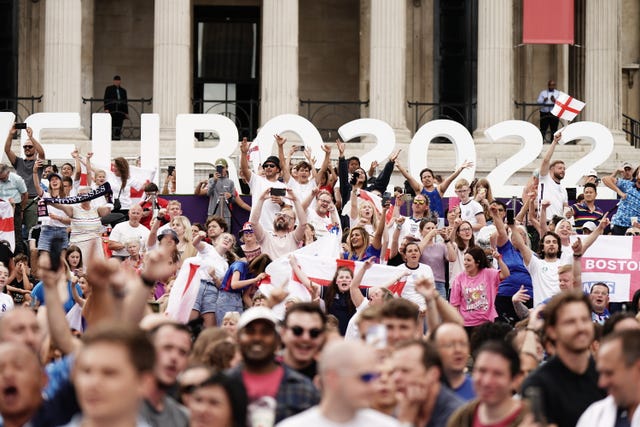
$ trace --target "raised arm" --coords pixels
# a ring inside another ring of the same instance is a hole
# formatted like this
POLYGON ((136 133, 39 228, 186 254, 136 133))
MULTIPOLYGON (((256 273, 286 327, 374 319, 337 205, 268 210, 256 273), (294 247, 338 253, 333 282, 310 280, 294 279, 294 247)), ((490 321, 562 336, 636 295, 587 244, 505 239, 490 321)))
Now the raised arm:
POLYGON ((240 149, 241 153, 240 158, 240 173, 243 178, 249 183, 251 176, 251 170, 249 164, 248 158, 249 150, 249 144, 245 136, 240 144, 240 149))
POLYGON ((508 234, 504 223, 501 216, 498 211, 498 204, 492 204, 489 208, 489 212, 493 220, 494 225, 496 226, 497 232, 497 239, 496 243, 498 247, 504 246, 508 240, 508 234))
POLYGON ((314 187, 312 190, 305 198, 302 202, 302 207, 305 211, 308 210, 308 209, 311 204, 313 200, 317 195, 319 191, 319 187, 314 187))
MULTIPOLYGON (((319 177, 323 177, 326 172, 329 168, 331 163, 330 158, 332 149, 329 144, 321 144, 321 148, 324 153, 323 163, 322 163, 320 168, 316 175, 316 184, 319 185, 319 177)), ((330 183, 328 178, 327 185, 331 184, 330 183)), ((316 169, 312 167, 312 171, 316 169)))
POLYGON ((460 174, 464 169, 468 168, 473 166, 473 162, 466 160, 453 172, 453 173, 446 178, 444 180, 441 184, 437 186, 438 192, 442 198, 450 185, 460 174))
POLYGON ((612 176, 603 176, 602 181, 606 186, 614 191, 619 195, 621 199, 625 199, 626 197, 626 193, 620 189, 617 185, 617 178, 616 178, 612 176))
POLYGON ((289 263, 291 268, 293 272, 300 282, 307 290, 312 297, 316 294, 320 295, 319 294, 319 289, 320 285, 314 283, 300 267, 298 263, 297 259, 292 252, 289 256, 289 263))
POLYGON ((500 279, 501 281, 505 279, 510 276, 510 271, 508 267, 504 262, 502 258, 501 254, 496 251, 494 251, 493 255, 494 259, 497 259, 499 268, 500 268, 500 279))
POLYGON ((41 144, 33 136, 33 132, 31 128, 27 126, 26 133, 27 131, 28 140, 29 140, 33 143, 35 151, 39 159, 44 159, 46 158, 44 150, 41 144))
POLYGON ((392 154, 387 162, 384 167, 382 172, 375 180, 373 186, 373 190, 377 190, 381 193, 385 192, 390 180, 394 167, 396 161, 402 149, 398 149, 392 154))
POLYGON ((401 165, 399 161, 396 160, 395 165, 396 167, 407 181, 411 187, 416 193, 416 194, 420 193, 423 187, 414 177, 410 175, 408 171, 401 165))
POLYGON ((355 307, 359 307, 363 302, 365 298, 360 290, 360 286, 365 273, 369 270, 374 263, 375 262, 374 258, 369 258, 363 262, 362 266, 355 274, 351 282, 349 291, 351 299, 355 307))
POLYGON ((72 151, 71 156, 74 160, 74 166, 75 170, 74 173, 74 177, 73 179, 78 182, 81 178, 81 165, 80 156, 77 147, 72 151))
POLYGON ((11 164, 14 165, 17 157, 13 152, 11 148, 13 137, 16 133, 15 125, 13 125, 10 131, 7 136, 4 150, 11 164))
POLYGON ((260 223, 260 216, 264 202, 268 198, 270 197, 270 189, 267 189, 257 200, 255 206, 253 206, 250 214, 249 221, 252 225, 257 241, 260 242, 265 238, 264 230, 260 223))
POLYGON ((385 229, 386 214, 388 210, 389 206, 388 204, 383 207, 382 213, 378 220, 377 226, 374 235, 372 239, 371 244, 377 251, 382 247, 382 236, 385 229))
POLYGON ((510 225, 511 233, 511 241, 513 245, 520 253, 522 255, 525 266, 528 266, 533 255, 532 251, 526 244, 522 237, 518 231, 515 227, 515 225, 510 225))
POLYGON ((553 140, 549 148, 545 154, 542 162, 540 168, 539 173, 540 177, 548 175, 551 158, 559 141, 561 137, 561 132, 557 132, 554 135, 553 140))
POLYGON ((291 177, 289 167, 289 162, 284 153, 284 144, 288 141, 277 133, 274 137, 278 147, 278 156, 281 166, 282 175, 284 183, 288 183, 291 177))
POLYGON ((294 237, 297 242, 304 240, 305 227, 307 223, 307 215, 300 202, 291 188, 287 188, 288 197, 292 200, 296 214, 298 222, 298 226, 294 231, 294 237))
POLYGON ((44 193, 43 189, 42 188, 40 178, 38 174, 38 169, 43 166, 42 165, 42 161, 43 160, 39 159, 34 164, 32 176, 33 176, 33 182, 36 189, 36 193, 38 197, 42 197, 44 193))
POLYGON ((390 253, 389 256, 391 258, 395 257, 398 253, 399 243, 399 237, 402 226, 406 219, 404 216, 397 216, 394 220, 392 237, 389 246, 390 253))

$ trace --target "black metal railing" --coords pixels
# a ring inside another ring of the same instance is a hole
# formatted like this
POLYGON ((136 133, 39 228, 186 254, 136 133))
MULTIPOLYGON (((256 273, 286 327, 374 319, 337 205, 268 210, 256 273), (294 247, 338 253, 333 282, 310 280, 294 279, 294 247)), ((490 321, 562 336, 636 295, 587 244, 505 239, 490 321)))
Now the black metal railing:
MULTIPOLYGON (((192 99, 193 113, 214 114, 220 114, 225 116, 234 122, 239 132, 239 138, 246 137, 251 140, 255 138, 257 133, 258 121, 260 109, 260 100, 251 99, 247 100, 221 100, 199 99, 192 99)), ((213 133, 203 133, 198 135, 198 139, 212 139, 216 137, 213 133)))
MULTIPOLYGON (((126 140, 136 140, 140 139, 140 116, 146 112, 151 112, 149 107, 145 112, 145 106, 151 106, 152 102, 152 98, 140 98, 138 99, 127 99, 127 103, 129 114, 124 119, 121 134, 121 139, 126 140)), ((97 98, 88 98, 82 97, 83 104, 89 103, 91 114, 90 118, 91 128, 92 130, 92 114, 104 112, 105 99, 97 98)), ((114 103, 114 100, 110 99, 106 103, 114 103)))
POLYGON ((622 114, 623 118, 623 130, 629 143, 636 148, 640 148, 640 121, 634 119, 629 116, 622 114))
POLYGON ((316 127, 320 133, 324 141, 331 141, 339 137, 338 132, 338 128, 342 125, 353 120, 368 116, 369 101, 323 101, 307 99, 306 100, 300 99, 300 113, 316 127))
POLYGON ((5 112, 13 112, 16 116, 16 122, 23 122, 29 116, 35 112, 35 103, 41 103, 43 96, 41 95, 37 97, 32 96, 26 97, 0 98, 0 111, 5 112))
POLYGON ((437 103, 425 102, 407 101, 408 107, 414 111, 414 126, 413 131, 414 133, 424 124, 430 121, 438 119, 447 119, 455 121, 461 124, 470 131, 473 131, 473 119, 474 111, 476 107, 476 103, 437 103))
MULTIPOLYGON (((519 113, 519 119, 523 121, 527 121, 532 123, 538 127, 540 122, 539 115, 540 109, 544 107, 553 108, 554 104, 542 104, 531 102, 524 102, 514 101, 515 106, 519 113)), ((516 112, 516 116, 518 115, 516 112)))

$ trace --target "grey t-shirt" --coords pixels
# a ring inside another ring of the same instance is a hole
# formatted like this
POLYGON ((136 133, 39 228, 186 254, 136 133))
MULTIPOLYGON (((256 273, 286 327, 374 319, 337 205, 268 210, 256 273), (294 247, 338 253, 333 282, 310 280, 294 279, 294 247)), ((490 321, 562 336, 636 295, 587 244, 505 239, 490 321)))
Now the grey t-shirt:
MULTIPOLYGON (((35 185, 33 181, 33 170, 35 163, 35 159, 31 160, 27 160, 20 157, 16 157, 15 165, 13 165, 17 174, 24 179, 26 185, 29 198, 33 198, 37 196, 37 193, 35 185)), ((43 171, 41 167, 38 171, 38 175, 41 180, 42 174, 43 171)))
POLYGON ((153 427, 188 427, 189 423, 189 417, 186 408, 181 405, 171 397, 167 396, 164 400, 164 411, 159 412, 145 399, 141 407, 139 414, 143 419, 153 427))

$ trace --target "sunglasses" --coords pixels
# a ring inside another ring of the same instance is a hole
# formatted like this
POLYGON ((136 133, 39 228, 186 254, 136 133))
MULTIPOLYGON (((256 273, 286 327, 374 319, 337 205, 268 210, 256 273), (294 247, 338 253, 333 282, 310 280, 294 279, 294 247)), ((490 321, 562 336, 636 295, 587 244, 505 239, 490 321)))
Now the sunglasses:
POLYGON ((253 234, 254 232, 254 230, 243 230, 243 233, 246 234, 253 234))
POLYGON ((625 236, 640 236, 640 233, 631 232, 627 232, 626 234, 625 232, 625 236))
POLYGON ((289 328, 296 337, 299 337, 303 335, 306 330, 312 339, 314 339, 320 336, 324 331, 323 329, 318 328, 304 329, 303 327, 299 326, 291 326, 293 327, 289 327, 289 328))
POLYGON ((32 149, 35 147, 32 145, 24 145, 23 148, 26 149, 32 149))
POLYGON ((358 375, 358 378, 364 383, 369 383, 376 380, 380 378, 381 374, 377 372, 369 372, 358 375))
POLYGON ((275 217, 284 217, 288 219, 294 219, 293 217, 286 214, 282 212, 276 212, 275 215, 275 217))
POLYGON ((414 200, 413 203, 416 204, 422 205, 426 203, 426 201, 424 200, 414 200))
POLYGON ((263 168, 276 168, 276 165, 274 164, 265 164, 264 163, 263 168))

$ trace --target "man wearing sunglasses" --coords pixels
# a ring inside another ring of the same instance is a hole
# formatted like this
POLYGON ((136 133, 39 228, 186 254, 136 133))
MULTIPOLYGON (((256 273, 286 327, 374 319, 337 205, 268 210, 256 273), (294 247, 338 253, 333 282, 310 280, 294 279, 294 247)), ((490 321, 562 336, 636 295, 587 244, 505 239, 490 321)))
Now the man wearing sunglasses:
POLYGON ((316 359, 322 348, 326 339, 325 329, 326 323, 326 316, 320 308, 318 304, 312 303, 298 303, 288 309, 284 319, 284 326, 282 332, 282 339, 285 346, 283 357, 284 364, 304 375, 312 380, 317 373, 317 366, 316 359))
POLYGON ((262 175, 252 172, 248 162, 249 148, 249 143, 245 137, 240 145, 241 154, 240 159, 240 176, 245 179, 249 185, 252 197, 252 211, 256 209, 260 223, 265 230, 270 231, 274 229, 274 221, 276 213, 280 211, 285 205, 293 205, 290 201, 285 198, 280 196, 272 195, 265 201, 259 210, 255 208, 265 191, 272 188, 277 189, 285 189, 286 185, 279 180, 281 171, 280 159, 276 156, 268 156, 262 165, 262 175))
POLYGON ((437 214, 436 214, 430 210, 430 205, 428 197, 423 194, 417 194, 413 200, 411 207, 411 216, 408 216, 402 225, 400 232, 399 240, 401 241, 405 236, 410 235, 418 239, 422 238, 420 231, 420 222, 424 219, 429 219, 437 221, 437 214))
MULTIPOLYGON (((45 160, 45 153, 43 147, 33 136, 33 130, 29 127, 26 128, 27 138, 23 146, 24 154, 24 158, 17 156, 12 150, 12 140, 16 132, 15 125, 9 133, 6 140, 4 149, 7 156, 16 173, 23 179, 27 187, 28 199, 21 214, 21 224, 25 225, 28 234, 29 230, 37 224, 37 193, 33 177, 33 169, 35 165, 36 159, 45 160)), ((16 244, 16 249, 21 247, 22 238, 18 234, 15 236, 16 244)), ((38 175, 41 180, 43 171, 41 167, 38 171, 38 175)), ((17 211, 16 212, 16 218, 18 218, 17 211)))
POLYGON ((401 426, 397 420, 370 408, 372 398, 375 392, 374 385, 376 380, 380 377, 380 373, 376 368, 380 363, 373 349, 358 341, 336 341, 330 343, 322 353, 319 366, 319 372, 323 390, 322 400, 319 405, 288 419, 281 423, 277 427, 311 426, 318 427, 343 425, 353 427, 367 427, 371 426, 382 427, 401 426))
POLYGON ((320 394, 309 379, 285 365, 279 364, 276 360, 275 356, 280 344, 280 338, 276 329, 277 319, 270 309, 266 307, 252 307, 242 313, 237 325, 238 343, 242 358, 242 364, 228 372, 230 376, 241 381, 245 388, 249 403, 247 410, 247 418, 256 426, 259 418, 263 423, 266 415, 277 422, 306 410, 319 402, 320 394))

